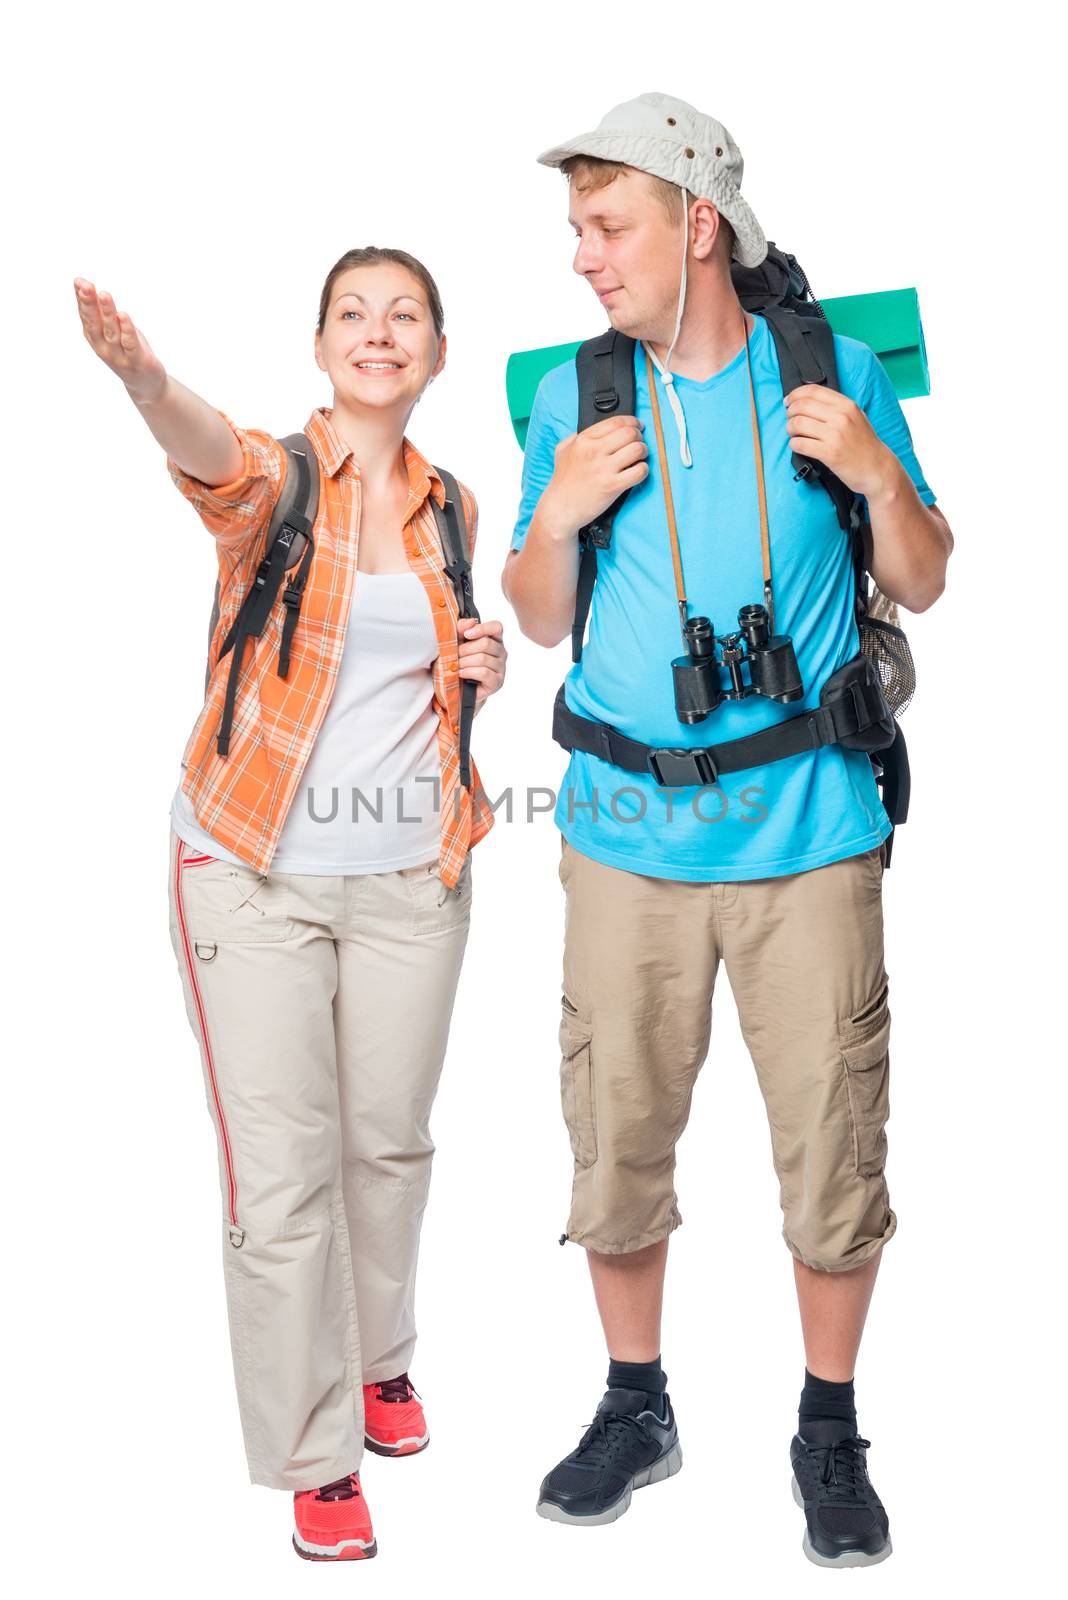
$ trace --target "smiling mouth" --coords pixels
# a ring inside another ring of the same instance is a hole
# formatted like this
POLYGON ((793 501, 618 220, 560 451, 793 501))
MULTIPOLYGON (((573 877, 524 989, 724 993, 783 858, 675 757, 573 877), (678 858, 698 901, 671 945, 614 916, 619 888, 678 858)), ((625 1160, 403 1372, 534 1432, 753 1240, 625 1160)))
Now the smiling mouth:
POLYGON ((594 290, 600 300, 604 300, 609 296, 619 291, 622 286, 614 286, 611 288, 594 290))
POLYGON ((357 370, 374 372, 381 371, 385 372, 401 370, 401 364, 393 362, 369 361, 355 362, 357 370))

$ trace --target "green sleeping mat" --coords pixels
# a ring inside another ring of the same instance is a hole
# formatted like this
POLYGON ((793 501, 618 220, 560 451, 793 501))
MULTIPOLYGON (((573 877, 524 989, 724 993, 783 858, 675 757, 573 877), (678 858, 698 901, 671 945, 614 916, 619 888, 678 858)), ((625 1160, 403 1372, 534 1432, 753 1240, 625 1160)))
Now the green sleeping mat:
MULTIPOLYGON (((916 288, 903 289, 825 299, 820 302, 835 333, 865 342, 876 352, 900 400, 930 394, 930 381, 916 288)), ((506 388, 510 415, 520 447, 524 446, 531 409, 541 377, 554 368, 573 358, 581 340, 538 349, 516 352, 509 357, 506 372, 506 388)))

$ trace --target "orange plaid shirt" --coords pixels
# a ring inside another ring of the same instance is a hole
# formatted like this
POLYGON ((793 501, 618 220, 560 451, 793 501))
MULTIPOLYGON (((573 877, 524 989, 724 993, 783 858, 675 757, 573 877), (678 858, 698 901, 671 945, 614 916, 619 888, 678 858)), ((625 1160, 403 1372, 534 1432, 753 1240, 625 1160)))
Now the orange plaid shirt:
MULTIPOLYGON (((319 504, 313 530, 314 552, 285 680, 277 675, 277 661, 284 610, 280 595, 259 639, 248 640, 238 686, 228 757, 218 757, 216 744, 231 656, 219 663, 218 653, 265 554, 267 529, 286 474, 285 450, 267 433, 232 427, 244 455, 240 478, 212 489, 167 460, 172 479, 215 538, 219 565, 219 622, 209 646, 210 681, 206 701, 184 749, 182 787, 202 828, 258 871, 267 872, 333 692, 343 648, 357 566, 362 483, 358 465, 333 426, 329 407, 315 410, 305 428, 321 467, 319 504)), ((406 438, 403 447, 410 488, 402 535, 408 563, 427 591, 439 646, 432 673, 441 767, 439 864, 443 883, 454 888, 468 850, 492 827, 493 816, 485 802, 476 805, 459 781, 458 611, 428 496, 444 503, 442 480, 406 438)), ((477 505, 468 488, 460 486, 472 555, 477 531, 477 505)), ((472 762, 473 794, 483 796, 477 770, 472 762)))

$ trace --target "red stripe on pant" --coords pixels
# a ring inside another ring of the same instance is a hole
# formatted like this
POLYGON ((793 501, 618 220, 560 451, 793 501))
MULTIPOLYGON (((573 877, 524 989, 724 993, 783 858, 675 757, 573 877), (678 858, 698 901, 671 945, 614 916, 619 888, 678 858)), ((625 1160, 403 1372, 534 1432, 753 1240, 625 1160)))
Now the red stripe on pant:
POLYGON ((237 1227, 236 1205, 237 1191, 230 1140, 222 1107, 212 1050, 206 1022, 206 1017, 190 944, 182 895, 181 877, 183 866, 202 863, 213 858, 207 857, 185 858, 186 843, 180 838, 177 842, 175 874, 175 894, 177 913, 190 983, 195 1003, 224 1153, 228 1183, 229 1214, 232 1226, 237 1227))

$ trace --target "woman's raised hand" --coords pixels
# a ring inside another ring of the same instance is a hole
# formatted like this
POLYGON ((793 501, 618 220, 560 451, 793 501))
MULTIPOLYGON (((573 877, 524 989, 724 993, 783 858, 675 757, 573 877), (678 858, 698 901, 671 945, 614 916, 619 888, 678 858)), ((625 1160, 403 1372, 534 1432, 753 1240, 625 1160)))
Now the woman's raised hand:
POLYGON ((75 278, 74 283, 84 336, 93 350, 123 382, 135 403, 146 403, 157 399, 165 388, 167 377, 164 367, 127 314, 117 310, 110 294, 82 278, 75 278))

